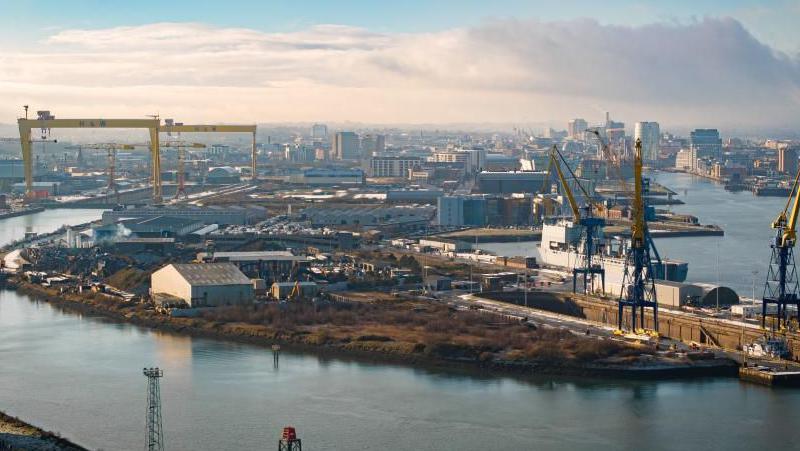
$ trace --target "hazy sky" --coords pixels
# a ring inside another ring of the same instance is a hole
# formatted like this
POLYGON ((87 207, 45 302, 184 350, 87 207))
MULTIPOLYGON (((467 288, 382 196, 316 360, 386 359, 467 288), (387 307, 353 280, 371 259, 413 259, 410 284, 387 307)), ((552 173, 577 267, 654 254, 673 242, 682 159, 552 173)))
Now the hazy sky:
POLYGON ((605 110, 624 121, 657 120, 668 126, 794 127, 800 113, 800 1, 749 2, 736 0, 647 2, 625 1, 421 1, 385 2, 363 1, 140 1, 134 2, 80 1, 66 9, 61 1, 0 1, 0 122, 12 122, 24 104, 50 109, 61 117, 141 117, 155 112, 184 121, 245 122, 356 121, 372 123, 530 123, 579 117, 598 122, 605 110))

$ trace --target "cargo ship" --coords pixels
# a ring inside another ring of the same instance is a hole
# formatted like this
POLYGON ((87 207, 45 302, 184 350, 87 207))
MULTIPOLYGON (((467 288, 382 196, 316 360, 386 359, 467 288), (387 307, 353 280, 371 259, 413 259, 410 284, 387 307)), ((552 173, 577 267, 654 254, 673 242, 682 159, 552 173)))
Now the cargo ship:
MULTIPOLYGON (((584 264, 585 258, 581 250, 581 232, 582 227, 569 220, 560 219, 543 225, 542 238, 539 248, 539 252, 543 265, 572 270, 577 264, 584 264)), ((593 264, 600 265, 605 271, 606 284, 607 288, 621 285, 625 268, 625 257, 627 250, 628 240, 620 238, 605 239, 601 228, 596 239, 598 251, 592 260, 593 264)), ((688 263, 663 258, 661 264, 653 266, 654 278, 677 282, 684 282, 688 274, 688 263)))

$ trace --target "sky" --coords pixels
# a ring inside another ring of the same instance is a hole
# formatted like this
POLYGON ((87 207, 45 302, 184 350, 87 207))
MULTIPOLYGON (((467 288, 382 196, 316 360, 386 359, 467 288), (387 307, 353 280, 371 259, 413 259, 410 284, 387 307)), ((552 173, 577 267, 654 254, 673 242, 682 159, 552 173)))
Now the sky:
POLYGON ((561 124, 576 116, 598 123, 606 112, 630 125, 639 120, 659 121, 663 126, 756 129, 792 129, 800 111, 800 1, 686 0, 658 1, 424 1, 382 2, 368 1, 142 1, 132 2, 82 1, 54 1, 0 0, 0 123, 10 123, 22 113, 21 105, 50 110, 60 117, 141 117, 155 113, 184 122, 355 122, 377 124, 561 124))

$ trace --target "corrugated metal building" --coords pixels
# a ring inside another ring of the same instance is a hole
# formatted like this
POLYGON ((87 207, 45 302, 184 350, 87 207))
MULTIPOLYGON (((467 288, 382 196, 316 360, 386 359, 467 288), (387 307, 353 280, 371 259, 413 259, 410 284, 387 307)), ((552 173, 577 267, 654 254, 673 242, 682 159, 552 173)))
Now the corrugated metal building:
POLYGON ((254 299, 254 289, 251 280, 240 271, 233 263, 208 263, 206 264, 170 264, 154 272, 151 276, 151 293, 155 295, 160 294, 165 294, 182 299, 191 307, 233 305, 239 305, 252 303, 254 299))

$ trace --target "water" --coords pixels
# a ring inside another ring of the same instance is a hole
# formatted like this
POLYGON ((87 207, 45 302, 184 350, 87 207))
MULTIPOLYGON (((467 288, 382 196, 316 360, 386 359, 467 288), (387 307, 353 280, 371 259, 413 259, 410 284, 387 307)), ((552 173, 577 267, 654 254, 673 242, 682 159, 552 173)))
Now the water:
POLYGON ((45 233, 49 233, 54 231, 66 224, 74 225, 96 220, 101 218, 103 210, 95 209, 49 209, 42 212, 21 216, 0 220, 0 246, 3 246, 13 241, 24 237, 26 232, 45 233))
MULTIPOLYGON (((656 181, 674 190, 686 204, 671 207, 671 211, 694 215, 704 224, 717 224, 725 230, 724 237, 688 237, 655 239, 656 246, 662 257, 689 262, 688 282, 721 284, 734 289, 740 296, 751 297, 755 280, 755 292, 757 299, 762 295, 770 254, 769 241, 775 235, 770 225, 786 203, 785 198, 767 197, 757 197, 749 192, 727 192, 721 185, 707 179, 680 173, 655 173, 650 175, 656 181)), ((478 248, 501 255, 512 256, 538 256, 538 242, 524 241, 517 243, 479 243, 478 248)))
POLYGON ((785 205, 787 199, 775 197, 757 197, 749 192, 728 192, 719 184, 704 178, 678 173, 656 173, 654 179, 677 192, 686 204, 672 207, 673 211, 697 216, 702 224, 719 224, 725 231, 724 237, 693 237, 660 239, 655 242, 662 255, 690 262, 687 281, 716 283, 719 278, 721 284, 732 288, 742 296, 751 297, 755 270, 755 285, 756 297, 761 297, 771 252, 769 241, 775 235, 770 225, 785 205))
MULTIPOLYGON (((365 363, 282 352, 279 368, 274 368, 271 351, 254 346, 171 335, 69 313, 11 291, 0 292, 0 409, 73 439, 93 449, 137 449, 143 446, 146 392, 142 366, 159 366, 166 371, 162 384, 165 434, 169 450, 258 450, 274 448, 280 429, 288 423, 296 426, 308 449, 482 450, 495 448, 553 450, 701 449, 716 450, 791 448, 799 440, 800 390, 773 390, 728 379, 642 383, 546 378, 530 381, 438 372, 401 366, 365 363)), ((698 215, 705 222, 713 222, 716 213, 728 233, 724 240, 741 240, 748 228, 735 232, 723 215, 708 206, 738 209, 721 191, 698 180, 665 174, 675 186, 682 182, 712 198, 698 215)), ((98 211, 85 218, 81 210, 50 211, 27 223, 37 231, 53 230, 66 222, 83 222, 100 216, 98 211)), ((697 249, 715 241, 700 238, 695 246, 677 244, 691 239, 662 240, 672 257, 705 255, 697 249)), ((7 242, 18 237, 19 221, 30 217, 0 220, 0 233, 7 242)), ((766 200, 743 197, 767 221, 774 215, 766 200)), ((510 251, 530 244, 506 243, 510 251)), ((721 245, 721 249, 729 253, 734 246, 721 245)))
POLYGON ((165 436, 170 450, 272 449, 284 424, 295 425, 308 449, 476 450, 495 449, 567 449, 606 450, 635 449, 781 449, 800 438, 796 425, 800 419, 800 391, 771 390, 730 379, 712 379, 687 382, 625 382, 537 380, 533 382, 442 373, 399 366, 370 364, 282 352, 279 368, 274 369, 271 351, 254 346, 170 335, 64 312, 11 291, 0 292, 0 409, 72 438, 93 449, 137 449, 144 443, 145 380, 140 368, 157 364, 166 371, 162 384, 165 436))

